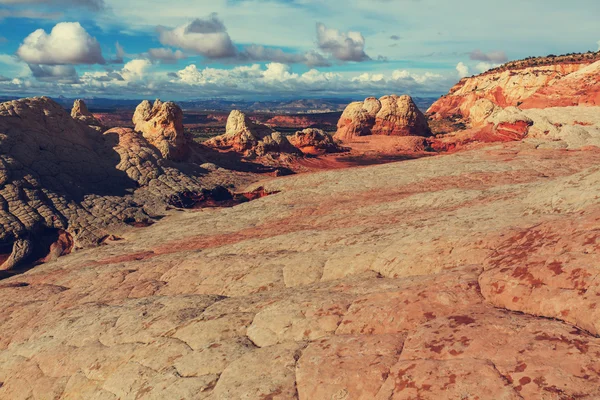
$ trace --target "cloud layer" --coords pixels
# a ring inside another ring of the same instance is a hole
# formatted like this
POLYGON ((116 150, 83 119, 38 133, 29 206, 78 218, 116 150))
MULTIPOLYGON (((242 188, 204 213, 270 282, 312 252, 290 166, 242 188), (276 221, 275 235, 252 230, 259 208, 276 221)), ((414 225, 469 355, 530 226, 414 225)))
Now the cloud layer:
POLYGON ((84 28, 78 23, 63 22, 56 25, 48 35, 43 29, 39 29, 27 36, 17 51, 17 55, 24 61, 31 64, 57 65, 72 64, 104 64, 105 62, 101 51, 99 42, 88 34, 84 28))
POLYGON ((363 36, 360 32, 349 31, 345 33, 333 28, 328 28, 322 23, 317 23, 317 39, 318 47, 323 51, 332 55, 335 59, 343 61, 354 61, 359 62, 371 59, 365 52, 365 40, 363 36))
POLYGON ((164 45, 171 46, 187 50, 212 59, 216 59, 232 57, 236 56, 236 49, 222 21, 218 19, 217 14, 212 14, 206 19, 197 19, 187 24, 171 29, 160 26, 157 29, 159 36, 159 41, 164 45))

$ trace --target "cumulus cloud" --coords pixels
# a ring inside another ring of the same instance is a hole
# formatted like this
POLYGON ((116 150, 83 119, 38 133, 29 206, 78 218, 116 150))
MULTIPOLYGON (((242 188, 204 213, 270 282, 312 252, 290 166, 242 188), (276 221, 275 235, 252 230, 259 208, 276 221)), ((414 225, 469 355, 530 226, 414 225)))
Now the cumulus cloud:
POLYGON ((463 78, 469 76, 469 68, 463 62, 459 62, 456 67, 456 69, 458 73, 460 78, 463 78))
POLYGON ((245 94, 249 93, 265 95, 276 91, 280 94, 290 94, 307 93, 325 95, 334 94, 359 95, 372 95, 376 93, 387 93, 391 92, 406 93, 437 93, 446 89, 454 79, 431 73, 417 74, 408 71, 398 70, 385 74, 384 73, 351 75, 334 72, 323 72, 313 69, 301 74, 292 72, 290 66, 282 63, 269 63, 264 68, 257 64, 250 66, 241 66, 226 70, 208 67, 203 69, 198 69, 196 65, 192 64, 172 75, 171 83, 178 85, 186 85, 198 88, 198 92, 203 92, 209 94, 225 93, 236 94, 245 94))
POLYGON ((0 4, 11 5, 21 5, 30 4, 49 5, 72 6, 86 7, 93 11, 97 11, 101 10, 105 7, 104 0, 0 0, 0 4))
POLYGON ((508 57, 507 57, 505 52, 501 51, 496 51, 487 53, 483 53, 480 49, 476 49, 469 54, 471 60, 478 61, 486 62, 494 64, 500 64, 504 63, 508 61, 508 57))
POLYGON ((493 68, 497 67, 502 64, 495 64, 487 62, 480 62, 474 67, 481 73, 483 73, 493 68))
POLYGON ((325 57, 316 51, 312 51, 300 54, 296 53, 289 53, 277 48, 269 48, 258 45, 252 45, 246 47, 238 56, 238 58, 246 61, 267 62, 272 62, 290 64, 304 64, 310 67, 321 67, 330 66, 331 64, 325 57))
POLYGON ((176 47, 186 50, 214 59, 233 57, 236 55, 236 50, 223 22, 214 13, 205 19, 197 19, 187 24, 171 29, 165 27, 159 26, 157 30, 159 34, 159 41, 164 45, 176 47))
POLYGON ((152 64, 150 60, 144 59, 135 59, 125 64, 121 72, 121 76, 127 81, 136 80, 143 78, 146 73, 148 69, 152 64))
POLYGON ((33 76, 38 80, 44 82, 56 82, 68 84, 79 83, 79 77, 75 69, 72 65, 40 65, 30 64, 29 67, 33 76))
POLYGON ((148 50, 148 55, 150 59, 155 61, 159 61, 163 63, 174 63, 179 60, 185 59, 186 55, 179 50, 174 51, 168 48, 153 48, 148 50))
POLYGON ((96 39, 89 35, 83 27, 78 23, 63 22, 56 25, 49 34, 42 29, 38 29, 32 33, 26 38, 17 51, 17 55, 24 61, 31 64, 57 65, 64 64, 104 64, 105 62, 101 52, 100 45, 96 39))
POLYGON ((322 23, 317 23, 317 42, 320 49, 325 52, 332 55, 336 59, 342 61, 354 61, 358 62, 363 61, 370 60, 370 57, 364 52, 365 44, 365 39, 361 33, 352 31, 345 33, 333 28, 328 28, 322 23))

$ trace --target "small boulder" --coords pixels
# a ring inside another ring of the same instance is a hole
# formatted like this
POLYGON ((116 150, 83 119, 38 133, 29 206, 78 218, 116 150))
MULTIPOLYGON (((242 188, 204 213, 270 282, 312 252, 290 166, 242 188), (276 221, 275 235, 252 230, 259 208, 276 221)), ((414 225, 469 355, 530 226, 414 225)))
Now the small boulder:
POLYGON ((319 129, 309 128, 297 132, 292 136, 288 138, 290 143, 301 151, 304 155, 318 155, 326 153, 332 153, 341 151, 341 149, 329 134, 319 129))

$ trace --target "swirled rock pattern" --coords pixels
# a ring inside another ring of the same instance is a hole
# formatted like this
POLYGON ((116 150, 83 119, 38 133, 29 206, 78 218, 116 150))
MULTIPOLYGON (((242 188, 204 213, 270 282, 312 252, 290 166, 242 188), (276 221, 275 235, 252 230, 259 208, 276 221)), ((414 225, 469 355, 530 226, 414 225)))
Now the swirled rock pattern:
POLYGON ((163 211, 171 198, 203 188, 197 176, 185 174, 168 162, 138 133, 125 129, 114 129, 101 134, 78 119, 71 118, 63 108, 48 98, 35 98, 9 102, 0 104, 0 242, 13 247, 12 254, 1 268, 9 270, 34 253, 41 237, 49 231, 64 231, 73 237, 75 247, 84 247, 97 244, 127 223, 148 221, 149 217, 163 211))
MULTIPOLYGON (((124 230, 118 239, 97 248, 76 252, 0 282, 0 398, 15 399, 310 399, 596 399, 600 397, 600 330, 598 313, 600 150, 590 147, 584 150, 557 149, 530 142, 511 142, 448 155, 360 168, 344 169, 280 178, 260 183, 267 191, 279 193, 231 208, 172 212, 149 228, 124 230)), ((106 134, 129 149, 138 138, 125 131, 106 134)), ((139 167, 154 158, 150 150, 137 160, 131 152, 129 164, 139 167)))

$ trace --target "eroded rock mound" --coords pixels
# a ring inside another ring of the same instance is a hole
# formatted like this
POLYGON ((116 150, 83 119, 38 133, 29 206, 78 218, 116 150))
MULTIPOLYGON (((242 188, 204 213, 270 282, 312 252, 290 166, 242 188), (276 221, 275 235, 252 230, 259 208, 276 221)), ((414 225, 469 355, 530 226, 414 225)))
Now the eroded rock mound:
POLYGON ((375 135, 404 136, 428 136, 430 132, 425 116, 421 113, 410 96, 401 96, 391 95, 377 99, 373 97, 368 98, 363 102, 354 102, 347 106, 338 123, 338 128, 335 138, 342 140, 350 140, 356 136, 375 135))
POLYGON ((288 138, 290 143, 301 151, 304 155, 320 155, 326 153, 334 153, 342 150, 338 144, 334 140, 331 135, 320 129, 309 128, 296 132, 294 135, 288 138))
POLYGON ((0 269, 11 269, 34 254, 41 237, 53 231, 63 231, 72 236, 75 247, 84 247, 97 244, 114 231, 122 228, 127 223, 147 221, 153 214, 164 210, 169 196, 184 192, 201 190, 200 181, 195 177, 187 175, 167 163, 142 135, 131 130, 117 128, 101 134, 77 119, 72 118, 61 106, 49 99, 44 97, 0 103, 0 200, 0 242, 13 247, 12 254, 0 269))
POLYGON ((180 107, 172 102, 162 102, 157 99, 152 106, 149 101, 145 100, 137 107, 133 117, 133 122, 135 126, 135 130, 142 133, 145 139, 159 150, 163 157, 172 160, 184 160, 189 151, 189 141, 184 133, 183 118, 183 113, 180 107))
POLYGON ((204 144, 208 146, 236 152, 242 154, 247 157, 261 157, 271 153, 300 154, 299 150, 292 146, 285 136, 266 125, 254 122, 242 112, 238 110, 233 110, 228 117, 225 134, 208 140, 204 144))
POLYGON ((100 132, 107 130, 98 119, 89 111, 85 102, 80 99, 75 100, 75 101, 71 111, 71 117, 82 122, 92 128, 100 132))

